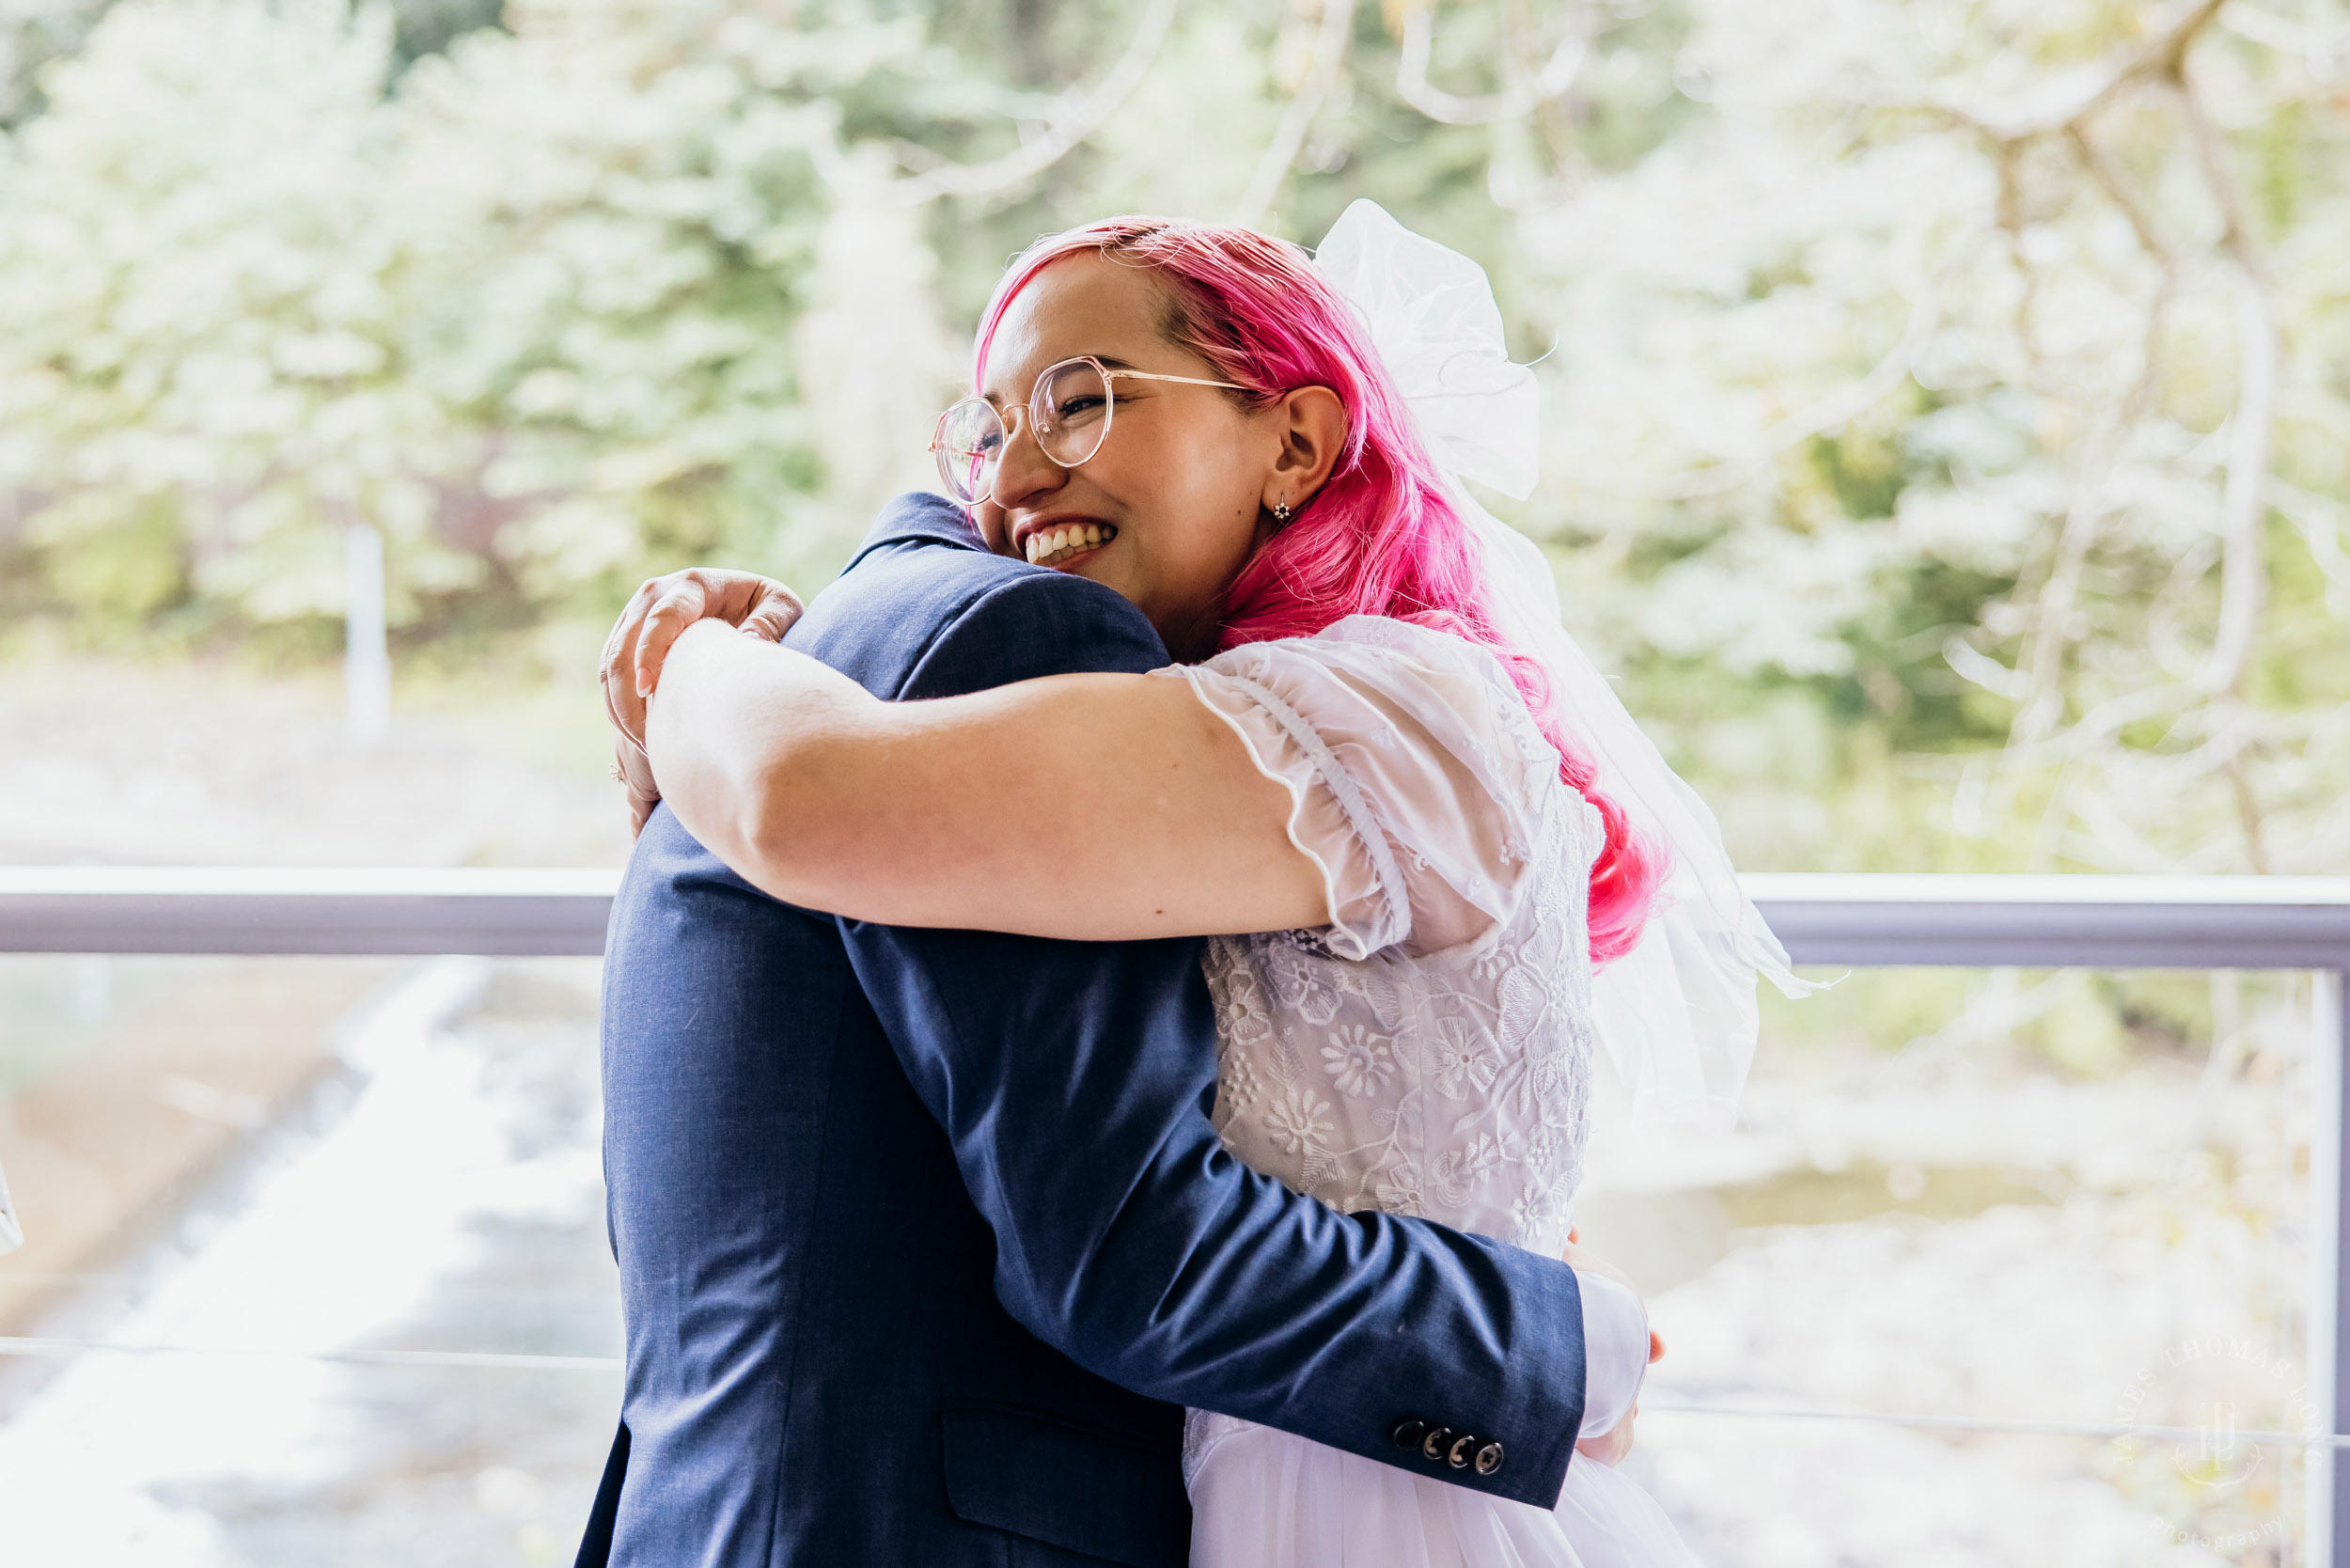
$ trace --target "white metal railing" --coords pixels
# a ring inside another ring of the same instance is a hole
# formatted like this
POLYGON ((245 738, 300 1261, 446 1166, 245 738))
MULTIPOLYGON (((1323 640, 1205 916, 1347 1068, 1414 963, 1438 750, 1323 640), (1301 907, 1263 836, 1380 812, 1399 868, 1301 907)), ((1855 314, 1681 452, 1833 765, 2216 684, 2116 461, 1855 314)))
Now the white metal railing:
MULTIPOLYGON (((2311 1144, 2312 1264, 2309 1363, 2317 1435, 2291 1439, 2331 1449, 2332 1464, 2312 1466, 2308 1526, 2311 1561, 2350 1568, 2350 1508, 2338 1522, 2333 1498, 2350 1496, 2350 1249, 2342 1246, 2344 1146, 2350 1125, 2342 1068, 2344 972, 2350 970, 2350 878, 2231 878, 1760 874, 1745 885, 1799 964, 2313 970, 2318 981, 2311 1144)), ((339 870, 0 868, 0 952, 545 956, 600 954, 619 872, 600 870, 339 870)), ((1757 1410, 1716 1413, 1950 1426, 1956 1419, 1820 1410, 1757 1410)), ((0 1355, 181 1349, 0 1341, 0 1355)), ((610 1366, 593 1358, 490 1357, 450 1352, 467 1365, 574 1362, 583 1370, 610 1366)))
MULTIPOLYGON (((2350 878, 2167 877, 1756 874, 1744 882, 1797 963, 1812 964, 2337 969, 2350 964, 2350 878)), ((404 870, 36 868, 0 868, 0 952, 591 956, 601 952, 617 870, 404 870)))
POLYGON ((594 955, 602 952, 617 870, 83 868, 0 867, 0 952, 493 956, 594 955))

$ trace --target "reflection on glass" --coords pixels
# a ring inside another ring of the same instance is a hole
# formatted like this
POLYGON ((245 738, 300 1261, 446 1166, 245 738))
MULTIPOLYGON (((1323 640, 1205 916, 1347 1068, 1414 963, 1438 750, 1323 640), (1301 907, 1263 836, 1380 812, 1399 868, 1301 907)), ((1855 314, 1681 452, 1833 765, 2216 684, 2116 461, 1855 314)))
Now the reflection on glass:
MULTIPOLYGON (((1669 1352, 1652 1375, 1635 1465, 1716 1564, 2029 1560, 2061 1541, 2066 1563, 2137 1564, 2161 1537, 2239 1544, 2213 1560, 2292 1548, 2301 1527, 2297 1452, 2264 1435, 2301 1428, 2308 986, 2301 977, 2033 975, 1864 972, 1799 1009, 1776 1009, 1738 1136, 1716 1143, 1631 1125, 1604 1085, 1579 1219, 1585 1241, 1638 1278, 1669 1352), (2107 1428, 2175 1429, 2129 1442, 2107 1428)), ((602 1222, 591 962, 13 959, 0 962, 0 1137, 34 1240, 0 1265, 0 1319, 42 1354, 0 1357, 0 1507, 13 1544, 70 1543, 75 1560, 164 1565, 562 1561, 586 1514, 617 1405, 618 1310, 602 1222)))
POLYGON ((35 1560, 265 1564, 554 1561, 570 1556, 619 1406, 617 1290, 603 1231, 592 962, 101 961, 68 958, 0 963, 10 999, 0 1060, 9 1089, 0 1139, 30 1234, 24 1252, 0 1262, 0 1319, 32 1354, 0 1358, 0 1518, 35 1560))
POLYGON ((1636 1464, 1711 1562, 1769 1568, 1831 1561, 2138 1565, 2183 1540, 2186 1562, 2272 1561, 2295 1549, 2304 1525, 2301 1450, 2262 1435, 2305 1431, 2310 992, 2304 976, 1864 971, 1794 1008, 1769 1001, 1765 1039, 1737 1136, 1720 1144, 1633 1125, 1603 1098, 1580 1221, 1587 1244, 1622 1261, 1643 1286, 1668 1353, 1650 1374, 1636 1464), (1820 1419, 1823 1413, 1877 1413, 1900 1423, 1820 1419), (2133 1442, 2111 1428, 2176 1428, 2133 1442))

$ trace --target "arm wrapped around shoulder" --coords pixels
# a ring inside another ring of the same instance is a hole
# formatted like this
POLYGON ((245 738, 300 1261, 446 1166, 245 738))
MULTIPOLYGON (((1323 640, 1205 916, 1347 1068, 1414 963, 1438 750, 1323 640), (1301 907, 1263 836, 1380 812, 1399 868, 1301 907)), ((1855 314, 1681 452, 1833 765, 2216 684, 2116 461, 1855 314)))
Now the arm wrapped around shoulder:
MULTIPOLYGON (((1282 832, 1286 799, 1259 774, 1229 729, 1179 685, 1123 671, 1063 671, 924 700, 883 701, 815 658, 727 635, 710 621, 689 627, 675 642, 647 725, 648 748, 672 810, 692 834, 754 886, 788 902, 867 920, 1110 940, 1313 926, 1323 907, 1319 877, 1282 832)), ((982 629, 999 624, 974 606, 982 629)))
MULTIPOLYGON (((1582 1419, 1585 1374, 1578 1278, 1564 1262, 1418 1219, 1338 1212, 1247 1168, 1223 1148, 1208 1114, 1216 1088, 1216 1029, 1197 941, 1061 942, 966 931, 923 931, 843 921, 852 964, 917 1093, 945 1128, 968 1191, 995 1232, 996 1294, 1019 1322, 1084 1366, 1138 1393, 1261 1421, 1391 1466, 1424 1464, 1395 1442, 1399 1423, 1416 1417, 1483 1435, 1509 1457, 1492 1470, 1443 1468, 1453 1483, 1547 1508, 1556 1502, 1582 1419)), ((1089 583, 1026 576, 945 628, 904 696, 968 693, 1004 676, 1143 667, 1164 661, 1133 608, 1089 583)))

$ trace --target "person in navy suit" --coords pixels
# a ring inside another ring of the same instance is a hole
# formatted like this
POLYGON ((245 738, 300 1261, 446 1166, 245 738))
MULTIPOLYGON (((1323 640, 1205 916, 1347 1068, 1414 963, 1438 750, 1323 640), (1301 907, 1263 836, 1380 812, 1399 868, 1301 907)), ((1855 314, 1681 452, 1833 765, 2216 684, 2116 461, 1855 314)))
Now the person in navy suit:
MULTIPOLYGON (((1233 1160, 1212 1125, 1217 1040, 1196 938, 1091 943, 880 925, 812 913, 760 893, 695 840, 665 806, 650 813, 614 907, 606 960, 603 1042, 610 1237, 620 1276, 628 1350, 621 1422, 577 1560, 582 1565, 1176 1565, 1185 1562, 1190 1521, 1180 1466, 1185 1404, 1224 1413, 1544 1508, 1558 1497, 1589 1401, 1622 1409, 1630 1388, 1586 1389, 1585 1293, 1565 1262, 1413 1218, 1335 1211, 1233 1160), (1396 1439, 1441 1428, 1507 1444, 1506 1466, 1451 1469, 1396 1439)), ((1152 670, 1168 659, 1148 619, 1109 588, 991 554, 959 507, 918 494, 893 503, 844 574, 814 601, 785 639, 886 699, 942 698, 1058 672, 1152 670)))

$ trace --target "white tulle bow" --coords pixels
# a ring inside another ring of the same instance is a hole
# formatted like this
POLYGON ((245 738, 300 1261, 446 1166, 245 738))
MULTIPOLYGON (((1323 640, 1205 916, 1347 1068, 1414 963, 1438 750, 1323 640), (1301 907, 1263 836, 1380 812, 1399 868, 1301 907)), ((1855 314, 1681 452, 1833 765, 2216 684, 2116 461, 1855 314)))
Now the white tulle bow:
POLYGON ((1420 433, 1440 468, 1521 500, 1531 492, 1539 475, 1540 388, 1531 369, 1509 359, 1499 309, 1482 269, 1464 256, 1411 232, 1373 201, 1357 200, 1346 210, 1315 254, 1316 266, 1332 288, 1365 318, 1387 370, 1410 405, 1420 433))
MULTIPOLYGON (((1561 622, 1554 574, 1538 545, 1488 512, 1456 481, 1452 497, 1481 546, 1486 582, 1500 629, 1549 670, 1561 721, 1598 765, 1597 788, 1670 855, 1670 870, 1637 947, 1599 972, 1594 983, 1595 1030, 1643 1115, 1725 1131, 1731 1127, 1759 1032, 1756 979, 1766 975, 1789 996, 1816 989, 1792 973, 1786 952, 1740 886, 1711 809, 1670 768, 1561 622)), ((1355 200, 1316 251, 1317 270, 1360 313, 1434 459, 1450 478, 1474 479, 1518 499, 1531 493, 1539 474, 1540 387, 1530 369, 1509 359, 1500 313, 1485 274, 1476 262, 1406 228, 1374 202, 1355 200)))

